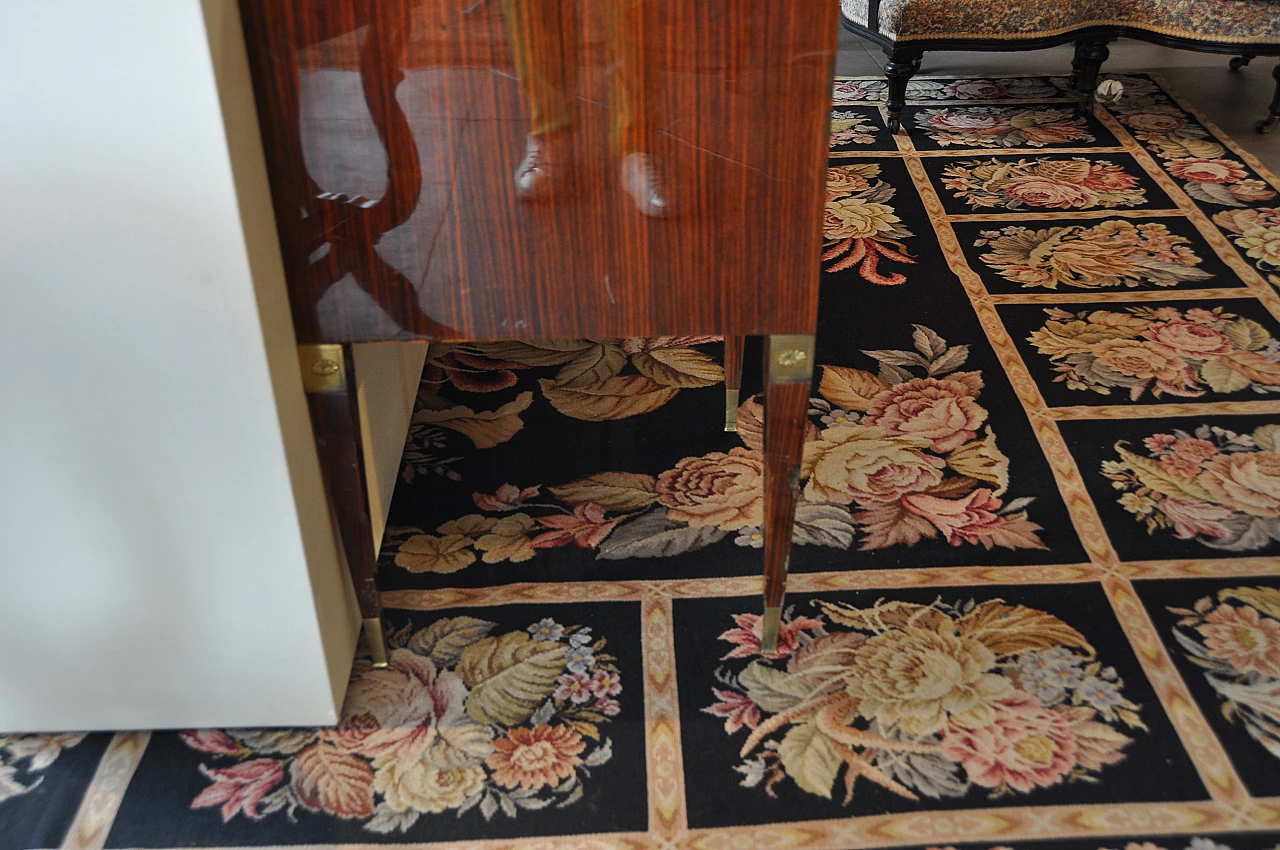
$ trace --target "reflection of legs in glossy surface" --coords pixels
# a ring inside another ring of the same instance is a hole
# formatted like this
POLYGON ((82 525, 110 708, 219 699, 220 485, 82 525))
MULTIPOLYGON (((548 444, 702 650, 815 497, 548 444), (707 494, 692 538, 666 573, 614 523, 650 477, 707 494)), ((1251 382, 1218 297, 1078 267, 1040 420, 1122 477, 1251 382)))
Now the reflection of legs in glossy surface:
MULTIPOLYGON (((518 198, 529 200, 549 197, 564 181, 563 176, 571 164, 570 136, 577 124, 577 78, 582 48, 576 5, 570 0, 503 0, 517 75, 528 101, 531 120, 525 156, 514 173, 518 198)), ((650 115, 656 72, 648 39, 646 0, 605 0, 598 6, 606 21, 609 50, 607 73, 611 150, 621 157, 620 184, 640 212, 655 217, 669 216, 673 204, 663 168, 652 152, 653 136, 650 115)))
POLYGON ((640 212, 653 217, 664 217, 673 213, 673 201, 665 172, 653 153, 653 134, 650 105, 654 102, 657 69, 653 66, 652 46, 647 43, 650 29, 645 0, 609 0, 603 6, 607 19, 610 57, 609 90, 611 117, 611 147, 622 156, 620 183, 640 212))
POLYGON ((524 159, 516 169, 515 182, 518 197, 527 200, 550 197, 571 162, 569 137, 577 121, 576 96, 579 42, 577 14, 573 3, 562 0, 503 0, 503 7, 510 33, 511 45, 516 72, 529 103, 531 122, 524 159))

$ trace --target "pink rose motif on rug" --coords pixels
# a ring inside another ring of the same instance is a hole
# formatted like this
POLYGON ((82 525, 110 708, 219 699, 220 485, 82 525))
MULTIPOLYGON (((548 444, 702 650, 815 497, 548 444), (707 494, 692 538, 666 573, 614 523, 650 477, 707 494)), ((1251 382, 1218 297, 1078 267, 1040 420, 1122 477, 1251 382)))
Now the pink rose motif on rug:
POLYGON ((1250 390, 1261 395, 1280 391, 1280 343, 1260 323, 1217 308, 1140 307, 1119 311, 1098 309, 1072 312, 1058 308, 1046 308, 1049 320, 1026 339, 1053 363, 1057 382, 1064 382, 1068 388, 1109 396, 1115 389, 1125 393, 1130 401, 1138 401, 1148 390, 1155 399, 1166 395, 1190 398, 1250 390))
POLYGON ((750 615, 734 615, 738 628, 725 631, 719 638, 735 646, 722 660, 738 662, 716 671, 715 702, 702 710, 723 720, 726 735, 745 733, 736 770, 743 788, 760 788, 772 798, 779 783, 790 781, 805 793, 850 804, 860 778, 909 800, 965 797, 976 787, 992 799, 1029 794, 1075 780, 1095 781, 1107 766, 1123 761, 1132 730, 1145 730, 1140 707, 1123 696, 1124 683, 1074 627, 1047 612, 999 600, 946 602, 940 599, 929 605, 883 600, 865 607, 815 600, 818 616, 785 615, 783 628, 791 637, 786 649, 765 657, 744 635, 750 615))
MULTIPOLYGON (((948 545, 1043 549, 1038 526, 1027 516, 1031 497, 1008 498, 1009 459, 999 448, 980 399, 982 372, 961 370, 968 357, 968 345, 950 345, 932 330, 917 324, 912 334, 915 350, 873 350, 862 352, 880 365, 877 374, 850 367, 823 366, 818 398, 810 398, 811 416, 801 470, 804 498, 797 508, 793 542, 848 550, 859 538, 862 550, 916 545, 923 540, 944 540, 948 545)), ((737 435, 745 445, 683 459, 657 476, 623 471, 598 472, 558 486, 504 484, 493 493, 472 493, 479 511, 440 524, 433 535, 417 528, 389 528, 387 548, 396 566, 415 573, 453 573, 475 564, 522 563, 535 557, 539 550, 568 547, 593 551, 597 559, 670 557, 706 547, 734 533, 737 546, 763 546, 763 420, 760 402, 752 397, 740 406, 737 435)))
POLYGON ((561 624, 547 617, 522 630, 493 635, 494 622, 462 616, 438 620, 416 632, 406 628, 390 637, 390 666, 376 670, 366 658, 356 661, 341 724, 337 728, 306 730, 199 730, 180 733, 186 745, 212 757, 200 770, 211 783, 190 803, 193 809, 217 807, 224 823, 240 815, 256 821, 281 812, 291 819, 299 809, 346 820, 364 820, 363 829, 382 834, 406 831, 424 815, 448 813, 459 817, 474 809, 487 822, 500 811, 509 818, 550 806, 569 807, 580 800, 591 769, 609 762, 613 746, 602 730, 621 710, 622 680, 605 638, 595 638, 588 627, 561 624))
POLYGON ((925 109, 915 115, 915 126, 941 147, 990 148, 1040 147, 1072 143, 1087 144, 1097 141, 1086 129, 1086 120, 1075 118, 1070 110, 1044 106, 1030 107, 969 106, 925 109))
POLYGON ((1196 541, 1210 548, 1236 552, 1254 551, 1280 539, 1280 432, 1280 425, 1266 424, 1247 435, 1203 424, 1191 432, 1176 429, 1169 433, 1158 433, 1146 438, 1141 451, 1120 440, 1114 447, 1119 459, 1102 462, 1102 473, 1121 494, 1118 504, 1145 524, 1148 534, 1171 533, 1179 539, 1196 541))
POLYGON ((949 165, 942 171, 942 185, 977 209, 1001 208, 1011 210, 1028 208, 1069 210, 1106 209, 1138 206, 1146 202, 1146 191, 1140 187, 1138 178, 1126 171, 1124 166, 1105 161, 1094 161, 1079 157, 1068 159, 1043 157, 1033 160, 960 160, 949 165))
POLYGON ((1169 607, 1169 611, 1182 617, 1174 628, 1175 638, 1189 659, 1202 669, 1206 680, 1222 700, 1221 711, 1230 722, 1242 724, 1250 736, 1272 756, 1280 760, 1280 589, 1262 586, 1225 588, 1198 600, 1192 609, 1169 607))

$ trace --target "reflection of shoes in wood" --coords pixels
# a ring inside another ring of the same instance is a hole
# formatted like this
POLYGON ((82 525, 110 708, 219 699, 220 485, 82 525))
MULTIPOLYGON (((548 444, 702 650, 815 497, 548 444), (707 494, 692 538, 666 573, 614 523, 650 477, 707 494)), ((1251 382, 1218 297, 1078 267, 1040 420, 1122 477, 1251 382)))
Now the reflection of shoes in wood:
POLYGON ((551 137, 529 135, 527 139, 525 157, 515 171, 514 178, 517 196, 524 200, 535 200, 551 196, 555 190, 555 180, 566 171, 568 154, 563 145, 552 141, 551 137))
POLYGON ((664 175, 656 160, 650 155, 642 153, 630 153, 622 160, 621 177, 622 186, 631 198, 640 212, 651 217, 666 217, 674 214, 674 203, 664 175))

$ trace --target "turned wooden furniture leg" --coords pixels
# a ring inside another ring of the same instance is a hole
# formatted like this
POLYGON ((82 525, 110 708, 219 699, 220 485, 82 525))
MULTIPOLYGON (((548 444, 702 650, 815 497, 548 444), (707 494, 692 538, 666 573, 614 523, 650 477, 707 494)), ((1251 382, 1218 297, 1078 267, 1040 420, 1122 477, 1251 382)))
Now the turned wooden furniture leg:
POLYGON ((1229 63, 1229 69, 1235 71, 1248 65, 1253 58, 1255 58, 1256 54, 1248 54, 1246 53, 1231 59, 1229 63))
POLYGON ((766 338, 765 349, 764 450, 764 615, 762 627, 762 653, 776 652, 799 484, 799 476, 813 370, 814 340, 813 335, 774 335, 766 338))
POLYGON ((724 338, 725 353, 724 358, 725 384, 725 418, 724 431, 729 432, 737 432, 737 412, 739 404, 745 336, 726 336, 724 338))
POLYGON ((889 58, 883 69, 888 82, 887 101, 887 125, 890 133, 896 133, 900 126, 901 116, 905 103, 907 84, 910 79, 919 69, 922 59, 922 51, 908 48, 895 48, 887 52, 889 58))
POLYGON ((1276 86, 1272 101, 1270 105, 1268 117, 1260 120, 1255 124, 1254 128, 1257 133, 1271 133, 1280 123, 1280 63, 1273 70, 1272 75, 1276 82, 1276 86))
POLYGON ((374 549, 351 344, 300 345, 299 356, 319 456, 346 560, 353 582, 364 627, 364 634, 375 667, 386 667, 388 660, 381 616, 381 604, 376 582, 376 553, 374 549))
POLYGON ((1081 40, 1076 43, 1075 54, 1072 63, 1077 99, 1075 114, 1079 117, 1091 114, 1093 98, 1097 84, 1097 79, 1101 66, 1109 56, 1109 49, 1105 40, 1081 40))

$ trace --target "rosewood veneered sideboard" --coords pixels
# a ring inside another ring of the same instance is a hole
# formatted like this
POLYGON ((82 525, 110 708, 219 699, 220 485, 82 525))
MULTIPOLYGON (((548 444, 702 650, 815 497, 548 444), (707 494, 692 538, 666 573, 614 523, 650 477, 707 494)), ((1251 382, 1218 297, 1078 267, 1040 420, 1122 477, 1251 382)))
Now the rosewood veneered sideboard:
POLYGON ((745 335, 765 335, 765 646, 777 639, 812 371, 832 66, 836 46, 837 6, 822 0, 240 0, 300 354, 320 455, 375 662, 385 660, 350 345, 355 342, 420 339, 444 341, 724 335, 730 428, 745 335))

